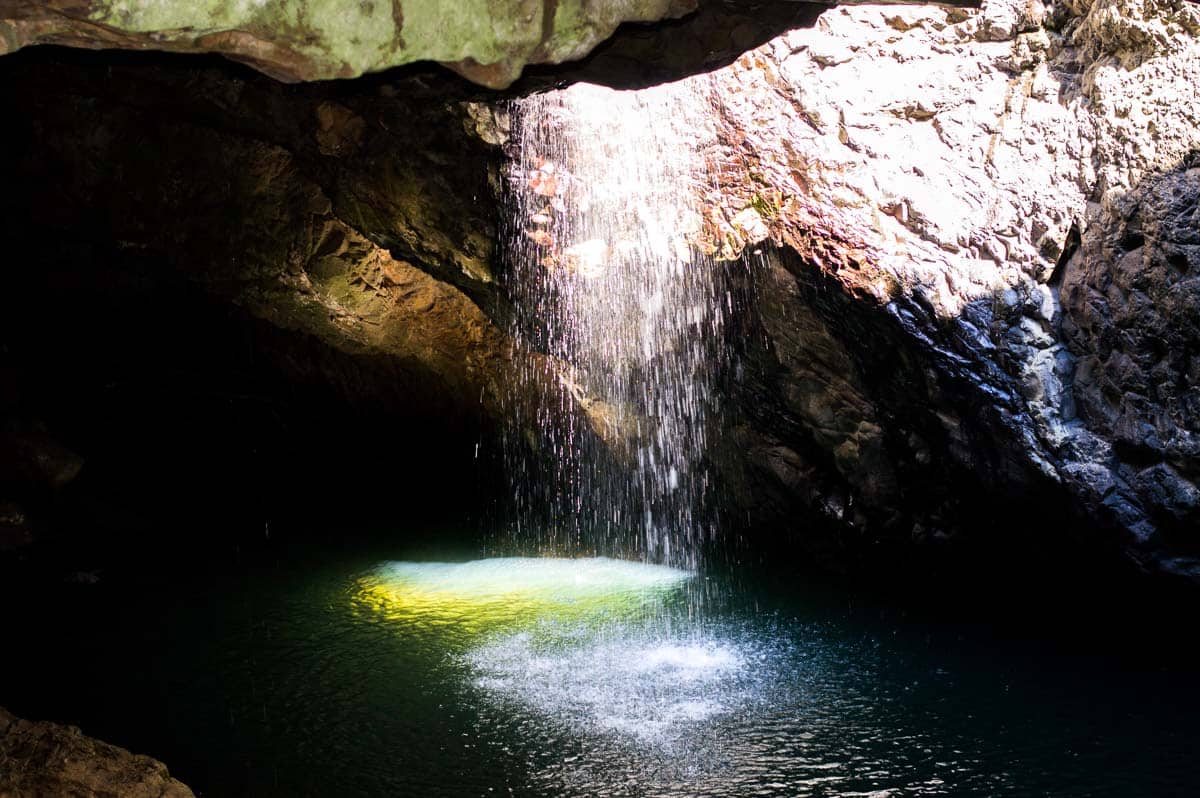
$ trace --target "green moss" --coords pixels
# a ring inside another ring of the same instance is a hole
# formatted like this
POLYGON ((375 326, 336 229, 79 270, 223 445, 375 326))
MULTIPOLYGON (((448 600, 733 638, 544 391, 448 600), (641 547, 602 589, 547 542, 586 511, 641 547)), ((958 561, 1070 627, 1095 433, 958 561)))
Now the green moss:
POLYGON ((772 219, 778 215, 779 208, 766 197, 761 194, 755 194, 747 206, 752 208, 765 220, 772 219))
POLYGON ((354 310, 361 301, 363 295, 351 284, 352 276, 348 274, 340 274, 321 280, 320 287, 323 293, 348 310, 354 310))
MULTIPOLYGON (((90 20, 131 33, 159 32, 165 38, 191 39, 223 31, 242 31, 293 50, 308 58, 325 76, 360 74, 420 60, 455 62, 472 59, 480 64, 523 63, 543 42, 543 0, 267 0, 93 0, 90 20)), ((582 57, 602 34, 607 34, 623 19, 648 19, 660 17, 668 3, 650 0, 607 11, 587 4, 587 0, 562 0, 554 6, 553 37, 545 46, 556 60, 582 57)))
POLYGON ((405 38, 411 48, 425 53, 416 57, 442 61, 459 61, 469 57, 482 64, 492 64, 512 58, 514 54, 525 55, 533 51, 540 41, 542 22, 541 2, 496 3, 489 0, 461 0, 449 3, 437 0, 410 0, 404 4, 405 38))
POLYGON ((382 67, 396 56, 398 35, 389 0, 350 2, 343 0, 157 0, 109 0, 95 4, 91 17, 94 21, 132 32, 187 31, 189 37, 231 30, 245 31, 265 39, 281 42, 320 63, 334 64, 344 62, 359 71, 382 67))
POLYGON ((559 4, 555 11, 553 22, 553 38, 549 45, 549 55, 552 60, 559 61, 579 57, 578 50, 583 42, 588 41, 592 35, 591 26, 578 5, 569 2, 559 4))
POLYGON ((529 53, 541 42, 541 2, 525 0, 499 5, 486 0, 459 0, 450 4, 441 0, 409 0, 401 7, 389 0, 103 0, 94 5, 91 20, 132 33, 186 31, 188 37, 232 30, 244 31, 283 44, 330 68, 345 64, 356 73, 377 70, 417 60, 456 61, 471 58, 486 65, 529 53))

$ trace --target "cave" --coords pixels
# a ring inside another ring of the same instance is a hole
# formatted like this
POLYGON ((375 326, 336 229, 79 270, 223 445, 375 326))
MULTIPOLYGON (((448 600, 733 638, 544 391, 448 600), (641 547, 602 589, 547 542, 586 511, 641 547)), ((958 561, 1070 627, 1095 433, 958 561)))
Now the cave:
POLYGON ((763 0, 256 2, 0 0, 0 241, 0 591, 5 605, 0 669, 0 796, 868 796, 1187 795, 1199 789, 1196 673, 1188 622, 1200 605, 1200 7, 1190 0, 991 0, 920 4, 763 0))

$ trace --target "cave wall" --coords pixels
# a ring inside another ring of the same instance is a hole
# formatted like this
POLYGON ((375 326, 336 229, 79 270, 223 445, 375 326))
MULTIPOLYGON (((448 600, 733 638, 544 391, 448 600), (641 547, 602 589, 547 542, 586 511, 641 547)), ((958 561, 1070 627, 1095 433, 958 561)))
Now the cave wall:
POLYGON ((1192 339, 1198 309, 1189 279, 1194 270, 1195 150, 1200 141, 1200 15, 1192 4, 1118 1, 1093 3, 987 2, 979 9, 845 8, 826 12, 815 28, 785 34, 714 75, 724 147, 713 154, 722 182, 710 196, 712 246, 731 255, 756 246, 767 252, 760 280, 767 353, 757 394, 775 397, 777 412, 751 421, 740 431, 754 478, 741 479, 748 504, 772 506, 788 496, 791 509, 830 520, 824 545, 966 543, 984 536, 1001 548, 1028 549, 1031 540, 1071 540, 1077 551, 1117 551, 1144 570, 1197 578, 1192 339))
MULTIPOLYGON (((739 311, 730 321, 724 428, 713 433, 728 532, 756 548, 782 538, 828 567, 921 580, 941 557, 952 572, 971 562, 1007 581, 1001 599, 1024 590, 1034 562, 1049 563, 1051 578, 1125 562, 1146 573, 1200 580, 1200 14, 1184 0, 989 0, 982 8, 867 6, 826 11, 812 30, 789 29, 812 8, 731 25, 743 7, 665 29, 684 43, 663 49, 662 29, 631 32, 574 68, 529 74, 517 92, 584 78, 635 86, 724 62, 732 51, 757 46, 711 77, 716 144, 704 154, 717 182, 703 197, 708 225, 696 245, 723 259, 739 311)), ((515 399, 510 377, 541 356, 514 346, 497 242, 507 127, 505 100, 419 69, 345 83, 290 85, 210 59, 81 54, 43 48, 0 58, 0 105, 6 109, 0 183, 0 550, 25 546, 51 528, 76 530, 69 551, 113 549, 116 535, 159 540, 151 559, 186 553, 179 530, 191 523, 203 537, 193 552, 269 534, 281 506, 342 536, 338 520, 369 511, 390 523, 437 518, 502 482, 477 453, 495 446, 514 400, 553 405, 564 397, 552 380, 515 399)), ((20 721, 0 709, 0 757, 45 762, 67 749, 78 767, 22 771, 21 790, 79 789, 190 795, 160 764, 82 737, 76 729, 20 721)), ((15 41, 70 41, 72 34, 25 13, 15 41)), ((268 42, 231 37, 260 68, 275 57, 268 42)), ((463 70, 482 83, 507 83, 516 73, 483 71, 463 70)), ((13 17, 0 19, 0 49, 14 49, 13 17)), ((949 596, 957 586, 931 579, 930 589, 949 596)), ((81 569, 67 578, 88 583, 98 571, 81 569)), ((0 2, 2 13, 38 5, 0 2)))
MULTIPOLYGON (((1197 577, 1196 488, 1194 225, 1200 70, 1197 10, 1180 0, 1039 3, 996 0, 980 8, 860 6, 827 10, 812 28, 783 32, 710 76, 715 141, 703 167, 717 182, 701 197, 708 222, 697 245, 734 264, 745 302, 731 342, 740 360, 726 377, 733 401, 718 456, 735 523, 752 535, 790 536, 833 565, 966 546, 1020 554, 1044 544, 1130 561, 1144 571, 1197 577)), ((48 273, 90 251, 163 275, 264 331, 255 346, 285 379, 332 388, 341 403, 372 406, 395 419, 478 419, 472 427, 503 424, 514 358, 539 357, 513 348, 497 243, 508 119, 504 99, 419 69, 342 83, 289 86, 212 62, 28 51, 0 60, 0 98, 17 121, 4 132, 9 150, 29 155, 6 163, 4 206, 5 231, 48 273)), ((597 73, 629 86, 646 80, 614 44, 574 71, 529 77, 521 92, 597 73)), ((39 277, 13 303, 54 285, 39 277)), ((532 402, 562 399, 552 383, 532 402)), ((752 42, 767 29, 750 27, 738 41, 752 42)))
POLYGON ((1112 445, 1113 469, 1108 473, 1080 469, 1079 482, 1103 503, 1113 496, 1134 496, 1146 519, 1132 515, 1130 508, 1118 503, 1113 510, 1134 516, 1137 530, 1149 539, 1161 538, 1171 548, 1194 552, 1196 530, 1200 528, 1200 372, 1200 279, 1195 272, 1200 265, 1200 151, 1193 150, 1177 168, 1144 178, 1133 190, 1113 196, 1065 267, 1061 291, 1064 308, 1062 332, 1070 350, 1077 358, 1072 376, 1077 410, 1092 431, 1112 445))
POLYGON ((0 221, 7 247, 1 264, 0 499, 4 506, 3 539, 15 545, 64 529, 83 536, 90 550, 124 536, 162 540, 164 518, 174 534, 186 525, 220 540, 261 533, 265 518, 395 517, 397 522, 438 515, 439 497, 452 497, 456 512, 475 505, 479 436, 495 429, 504 372, 516 356, 507 337, 480 307, 496 310, 495 295, 473 302, 454 282, 474 288, 488 284, 496 207, 473 197, 490 195, 487 162, 493 151, 466 130, 474 124, 454 94, 463 84, 449 80, 434 102, 423 93, 419 79, 399 93, 394 83, 290 86, 213 59, 160 59, 40 50, 0 59, 0 95, 11 113, 0 137, 13 158, 4 160, 0 221))

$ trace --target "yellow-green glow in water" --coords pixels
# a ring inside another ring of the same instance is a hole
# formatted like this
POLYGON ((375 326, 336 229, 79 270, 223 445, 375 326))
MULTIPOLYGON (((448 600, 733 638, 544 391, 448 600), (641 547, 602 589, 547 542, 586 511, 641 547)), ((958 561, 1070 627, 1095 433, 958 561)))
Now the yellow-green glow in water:
POLYGON ((670 567, 605 558, 536 558, 510 557, 461 562, 385 562, 356 580, 351 601, 363 620, 388 625, 413 644, 448 653, 447 667, 465 667, 470 682, 480 691, 481 709, 530 718, 588 736, 615 737, 660 745, 676 744, 693 727, 745 707, 758 687, 747 675, 759 663, 759 654, 742 642, 706 632, 689 612, 688 587, 694 585, 695 573, 670 567))
POLYGON ((630 618, 653 613, 695 577, 691 572, 663 566, 605 558, 542 558, 506 557, 457 563, 437 562, 386 562, 356 580, 353 601, 357 608, 393 622, 436 628, 454 627, 455 633, 474 633, 532 625, 546 618, 601 621, 630 618))

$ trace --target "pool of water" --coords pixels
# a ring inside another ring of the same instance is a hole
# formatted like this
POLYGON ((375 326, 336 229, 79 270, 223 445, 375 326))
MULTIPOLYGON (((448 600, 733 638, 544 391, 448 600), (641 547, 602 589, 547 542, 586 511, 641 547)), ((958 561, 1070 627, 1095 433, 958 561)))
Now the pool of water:
POLYGON ((1200 718, 1194 671, 1157 669, 988 635, 973 629, 855 611, 795 584, 749 587, 735 576, 700 578, 683 571, 606 559, 394 560, 355 550, 323 551, 314 556, 285 556, 201 578, 160 571, 130 585, 69 585, 28 605, 10 627, 0 703, 26 715, 79 723, 86 732, 162 759, 202 796, 934 796, 1111 796, 1190 795, 1199 786, 1200 718))

